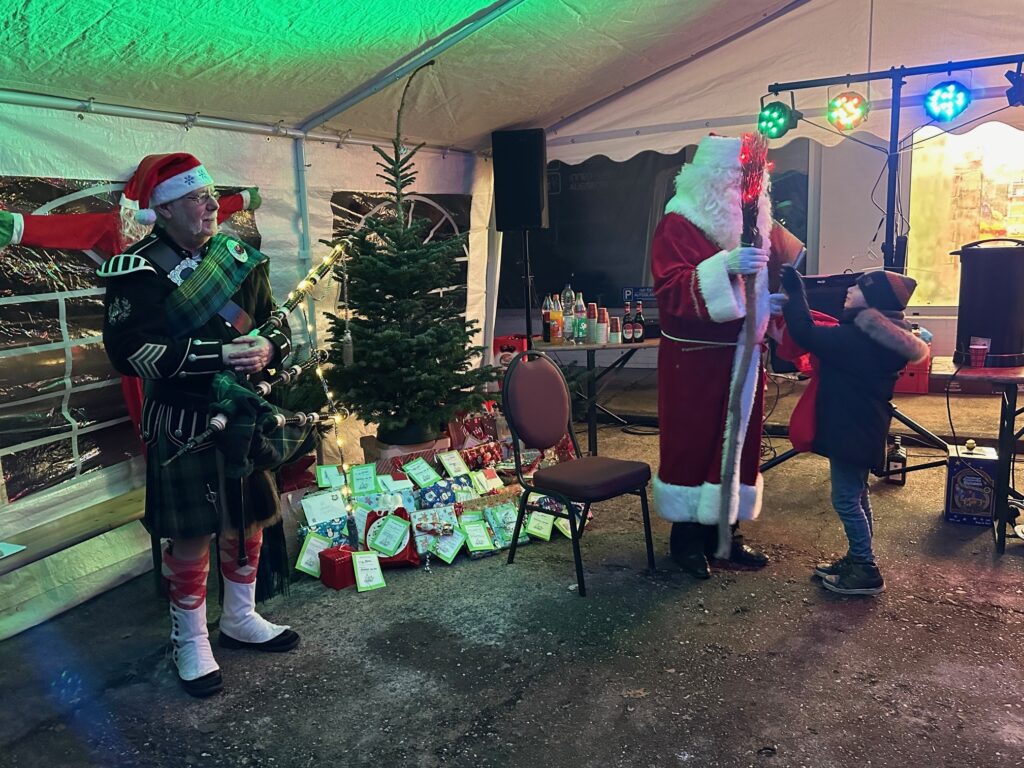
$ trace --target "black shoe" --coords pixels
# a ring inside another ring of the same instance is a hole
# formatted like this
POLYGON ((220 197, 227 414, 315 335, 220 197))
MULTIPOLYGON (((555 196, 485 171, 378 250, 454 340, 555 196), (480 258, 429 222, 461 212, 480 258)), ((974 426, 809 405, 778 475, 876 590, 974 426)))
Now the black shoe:
POLYGON ((877 566, 872 563, 856 563, 847 561, 838 574, 829 575, 823 578, 822 583, 825 588, 837 593, 845 595, 876 595, 884 591, 885 587, 884 581, 877 566))
POLYGON ((300 637, 296 632, 290 629, 286 629, 282 633, 271 639, 261 643, 257 643, 241 641, 226 635, 222 630, 219 634, 219 645, 224 648, 253 650, 265 652, 288 652, 298 645, 300 637))
POLYGON ((704 552, 704 527, 696 523, 673 523, 670 538, 670 557, 684 572, 698 579, 709 579, 711 574, 707 558, 704 552))
POLYGON ((834 575, 838 575, 849 561, 849 555, 845 555, 831 562, 822 562, 817 564, 814 569, 814 575, 823 578, 834 575))
MULTIPOLYGON (((756 569, 765 567, 769 562, 768 556, 762 552, 745 544, 743 536, 734 532, 732 537, 730 553, 727 563, 741 568, 756 569)), ((714 554, 717 548, 717 527, 707 526, 705 553, 714 559, 714 554)))
POLYGON ((219 669, 193 680, 184 680, 179 675, 179 681, 185 691, 190 695, 197 698, 205 698, 221 691, 223 686, 222 675, 219 669))
POLYGON ((765 567, 769 562, 768 556, 762 552, 743 543, 741 538, 735 538, 732 543, 729 562, 742 567, 755 569, 765 567))

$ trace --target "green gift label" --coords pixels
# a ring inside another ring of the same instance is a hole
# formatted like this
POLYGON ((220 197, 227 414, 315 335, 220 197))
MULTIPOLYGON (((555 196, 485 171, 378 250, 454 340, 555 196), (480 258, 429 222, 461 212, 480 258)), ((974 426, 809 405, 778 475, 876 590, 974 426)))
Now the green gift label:
POLYGON ((451 478, 470 475, 470 470, 461 456, 457 451, 453 450, 437 454, 437 458, 448 473, 451 478))
POLYGON ((392 557, 408 542, 410 522, 396 515, 388 515, 374 521, 366 537, 367 545, 372 549, 388 557, 392 557))
POLYGON ((466 544, 469 552, 487 551, 491 551, 496 548, 487 529, 486 523, 482 521, 477 521, 467 522, 464 520, 462 524, 463 531, 466 537, 466 544))
POLYGON ((357 591, 362 592, 382 588, 386 586, 377 554, 373 552, 361 551, 352 553, 352 559, 357 591))
POLYGON ((351 467, 351 482, 350 486, 353 495, 358 496, 370 495, 379 492, 377 480, 376 468, 376 464, 364 464, 351 467))
POLYGON ((407 464, 403 465, 403 470, 421 489, 430 487, 438 482, 442 479, 439 475, 424 458, 420 457, 407 464))
POLYGON ((438 537, 432 542, 429 551, 436 556, 448 564, 451 564, 466 541, 466 535, 461 531, 456 530, 452 534, 438 537))
POLYGON ((526 526, 526 532, 531 535, 546 541, 550 541, 555 518, 549 513, 535 511, 530 513, 526 526))

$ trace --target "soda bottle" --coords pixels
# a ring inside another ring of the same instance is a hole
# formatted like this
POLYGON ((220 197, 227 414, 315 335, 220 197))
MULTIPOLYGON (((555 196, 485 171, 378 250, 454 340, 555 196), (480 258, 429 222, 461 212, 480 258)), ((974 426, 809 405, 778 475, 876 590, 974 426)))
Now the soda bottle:
POLYGON ((575 326, 574 333, 575 343, 580 344, 587 343, 588 324, 586 303, 584 301, 582 292, 578 292, 576 296, 574 307, 575 326))
POLYGON ((550 314, 551 330, 551 344, 563 344, 564 317, 558 294, 552 294, 552 306, 550 314))
POLYGON ((630 313, 631 307, 631 303, 627 301, 625 304, 624 314, 622 320, 622 328, 621 332, 622 338, 622 343, 633 343, 633 321, 630 313))
POLYGON ((642 301, 638 301, 636 313, 633 318, 633 326, 632 341, 635 343, 642 343, 645 339, 645 320, 642 309, 642 301))
POLYGON ((569 282, 567 282, 560 296, 560 303, 564 312, 571 314, 574 306, 575 294, 569 282))
POLYGON ((551 320, 551 301, 549 296, 545 295, 544 301, 542 307, 542 339, 544 343, 551 343, 551 330, 550 326, 551 320))

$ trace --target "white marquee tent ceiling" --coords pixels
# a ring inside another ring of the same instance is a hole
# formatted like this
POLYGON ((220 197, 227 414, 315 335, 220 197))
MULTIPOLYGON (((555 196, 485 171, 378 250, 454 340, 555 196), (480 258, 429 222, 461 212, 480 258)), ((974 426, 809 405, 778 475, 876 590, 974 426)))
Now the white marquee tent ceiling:
MULTIPOLYGON (((961 0, 746 0, 530 0, 415 2, 404 0, 296 0, 241 0, 229 3, 195 0, 166 4, 97 0, 21 0, 0 11, 0 88, 183 113, 373 137, 389 136, 401 88, 389 86, 402 77, 402 66, 435 59, 413 91, 404 127, 408 137, 444 147, 486 150, 490 131, 503 128, 548 127, 551 156, 573 161, 599 153, 622 159, 646 148, 673 152, 710 129, 734 133, 748 128, 769 82, 1018 52, 1021 0, 977 0, 967 13, 961 0)), ((988 88, 991 98, 976 101, 975 115, 995 108, 1005 86, 1002 70, 979 70, 970 75, 973 88, 988 88)), ((826 98, 825 89, 798 94, 798 105, 820 118, 826 98)), ((885 136, 889 117, 877 105, 866 129, 885 136)), ((831 144, 839 139, 807 125, 801 133, 831 144)), ((926 89, 927 83, 908 83, 908 101, 926 89)), ((870 98, 885 101, 888 87, 875 83, 870 98)), ((1021 120, 1018 114, 1005 111, 998 119, 1021 120)))

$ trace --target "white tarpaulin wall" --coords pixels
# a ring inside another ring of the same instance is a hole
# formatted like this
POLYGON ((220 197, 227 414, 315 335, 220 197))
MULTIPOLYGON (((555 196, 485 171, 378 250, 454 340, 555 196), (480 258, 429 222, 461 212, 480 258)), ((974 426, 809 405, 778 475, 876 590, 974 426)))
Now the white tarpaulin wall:
MULTIPOLYGON (((622 161, 645 149, 670 153, 697 142, 710 131, 734 135, 753 129, 761 99, 770 83, 807 80, 861 72, 1022 53, 1021 25, 1022 0, 981 0, 969 3, 958 0, 814 0, 689 63, 670 70, 553 126, 548 129, 548 157, 573 164, 599 154, 622 161)), ((952 125, 959 126, 1006 105, 1004 66, 953 74, 975 92, 973 104, 952 125)), ((903 90, 901 137, 928 121, 919 103, 929 88, 947 78, 943 75, 909 78, 903 90)), ((890 89, 887 80, 870 85, 853 83, 852 87, 867 96, 873 105, 869 119, 858 129, 888 139, 890 89)), ((830 129, 825 116, 828 88, 796 92, 796 106, 811 120, 830 129)), ((803 135, 829 147, 843 140, 841 136, 803 123, 779 142, 784 143, 803 135)), ((1009 108, 990 118, 1024 128, 1024 108, 1009 108)), ((833 87, 833 96, 846 88, 833 87)), ((780 95, 789 104, 789 93, 780 95)))
MULTIPOLYGON (((271 257, 272 281, 277 295, 285 295, 307 270, 299 261, 299 231, 298 190, 293 161, 293 140, 200 128, 189 129, 150 121, 6 105, 0 133, 0 175, 97 180, 125 180, 144 155, 172 151, 191 151, 207 166, 219 186, 259 186, 263 203, 256 213, 263 251, 271 257)), ((15 633, 149 568, 149 539, 138 522, 8 574, 0 584, 0 637, 15 633)), ((418 193, 474 194, 468 272, 468 315, 484 327, 488 240, 491 196, 490 163, 461 152, 442 153, 426 149, 417 155, 418 193)), ((306 188, 313 259, 328 252, 317 240, 333 238, 332 194, 338 190, 386 191, 376 173, 377 156, 368 146, 306 143, 306 188)), ((139 459, 76 478, 46 492, 30 495, 0 508, 0 539, 71 513, 143 484, 139 459)), ((318 342, 327 343, 323 311, 333 311, 336 292, 330 285, 323 293, 326 306, 318 305, 318 342)), ((0 363, 0 369, 18 365, 18 355, 33 353, 32 346, 8 351, 0 363)), ((70 346, 101 343, 99 339, 71 340, 70 346)))

